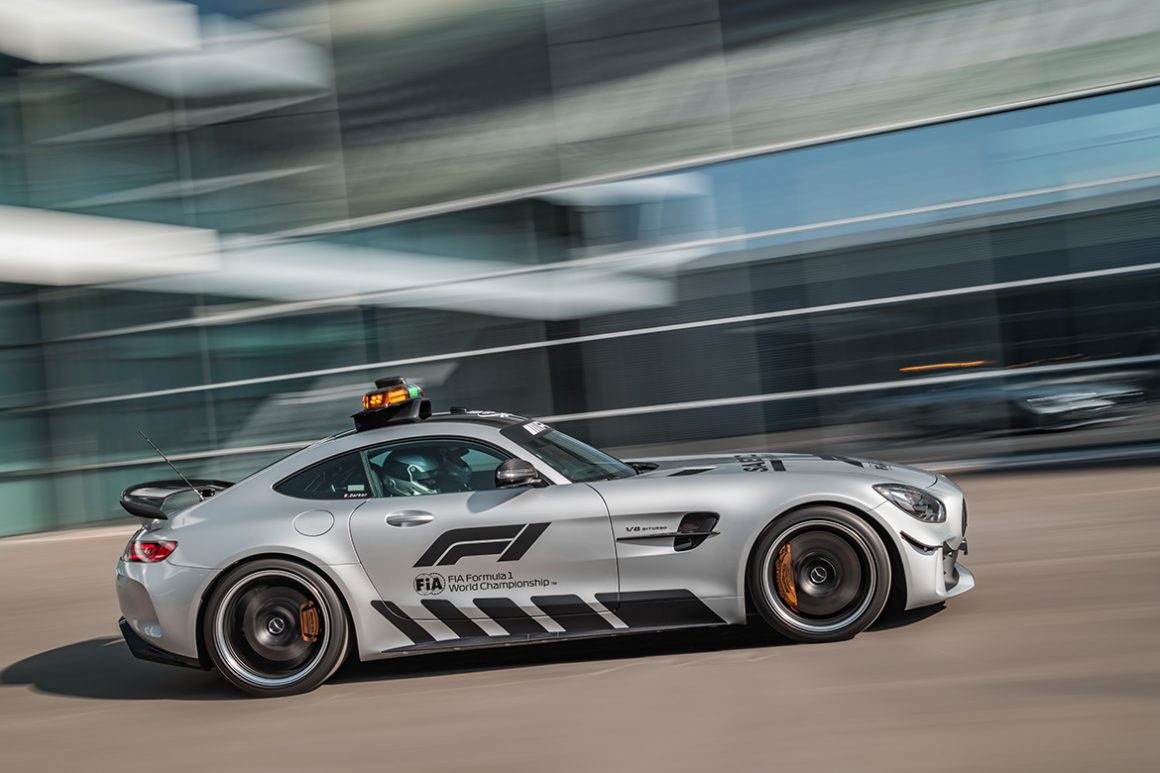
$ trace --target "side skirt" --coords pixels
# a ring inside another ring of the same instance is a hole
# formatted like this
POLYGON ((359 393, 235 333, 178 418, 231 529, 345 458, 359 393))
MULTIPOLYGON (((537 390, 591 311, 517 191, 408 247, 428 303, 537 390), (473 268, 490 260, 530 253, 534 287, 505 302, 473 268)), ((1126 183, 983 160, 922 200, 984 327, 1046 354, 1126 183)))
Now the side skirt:
POLYGON ((409 616, 394 603, 380 600, 371 602, 372 607, 410 639, 412 644, 381 651, 385 654, 399 655, 438 650, 453 650, 538 643, 688 628, 727 625, 725 621, 687 589, 596 595, 599 604, 616 609, 610 614, 627 627, 617 628, 588 603, 576 595, 534 596, 530 600, 542 613, 562 627, 564 631, 550 631, 509 598, 479 598, 473 600, 474 606, 506 631, 504 635, 487 635, 463 610, 446 600, 423 600, 423 605, 457 638, 438 640, 417 620, 409 616))

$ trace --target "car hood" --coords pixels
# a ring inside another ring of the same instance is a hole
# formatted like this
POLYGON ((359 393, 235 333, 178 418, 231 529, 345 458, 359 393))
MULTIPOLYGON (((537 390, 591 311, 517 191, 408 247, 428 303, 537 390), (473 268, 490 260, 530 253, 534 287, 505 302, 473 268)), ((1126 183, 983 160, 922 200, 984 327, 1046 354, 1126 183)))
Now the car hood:
POLYGON ((785 472, 797 474, 839 475, 843 474, 873 478, 881 482, 894 482, 924 488, 934 485, 938 479, 936 473, 890 462, 882 462, 842 456, 762 452, 713 455, 672 456, 629 460, 636 465, 656 465, 656 469, 643 471, 642 477, 665 477, 695 475, 714 475, 753 472, 785 472))

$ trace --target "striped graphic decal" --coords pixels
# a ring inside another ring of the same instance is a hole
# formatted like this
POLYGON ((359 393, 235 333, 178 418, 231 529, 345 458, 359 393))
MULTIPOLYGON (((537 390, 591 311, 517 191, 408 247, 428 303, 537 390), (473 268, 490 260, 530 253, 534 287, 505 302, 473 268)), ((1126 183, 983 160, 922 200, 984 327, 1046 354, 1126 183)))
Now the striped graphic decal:
POLYGON ((475 606, 497 623, 510 635, 516 636, 548 633, 547 629, 521 609, 515 602, 507 598, 483 598, 474 600, 475 606))
POLYGON ((373 608, 396 626, 399 630, 416 644, 430 643, 435 641, 434 637, 392 602, 376 600, 371 602, 373 608))
POLYGON ((710 625, 722 622, 721 618, 691 592, 687 590, 632 592, 617 594, 596 594, 596 600, 605 605, 619 602, 615 614, 631 628, 655 628, 675 625, 684 626, 710 625))
POLYGON ((577 595, 554 595, 552 596, 535 596, 531 598, 532 603, 564 628, 566 633, 582 633, 614 630, 614 626, 598 613, 577 595))
POLYGON ((465 646, 480 646, 587 635, 612 634, 625 631, 724 624, 723 620, 692 592, 684 589, 674 590, 597 594, 596 599, 603 606, 616 608, 615 613, 602 612, 576 595, 532 596, 531 601, 546 616, 563 628, 563 632, 550 631, 510 598, 479 598, 473 600, 475 606, 505 631, 506 635, 490 635, 460 608, 445 599, 423 599, 421 604, 456 637, 439 641, 418 621, 412 618, 391 601, 373 601, 372 606, 413 642, 395 649, 431 649, 465 646), (618 619, 626 628, 617 628, 605 615, 618 619))
POLYGON ((449 601, 424 599, 421 603, 440 620, 450 628, 455 634, 461 638, 481 637, 487 635, 479 626, 453 604, 449 601))

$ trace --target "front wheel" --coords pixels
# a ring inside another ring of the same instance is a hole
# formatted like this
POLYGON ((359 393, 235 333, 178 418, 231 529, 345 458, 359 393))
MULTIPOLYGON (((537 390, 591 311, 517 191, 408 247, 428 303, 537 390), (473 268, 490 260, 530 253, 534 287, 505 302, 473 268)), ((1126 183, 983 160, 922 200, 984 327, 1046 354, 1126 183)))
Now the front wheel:
POLYGON ((831 642, 850 638, 874 623, 886 604, 891 584, 890 560, 880 537, 865 521, 842 509, 826 506, 812 506, 775 520, 757 541, 749 567, 748 588, 757 610, 768 625, 786 637, 798 642, 831 642))
POLYGON ((240 566, 226 573, 209 598, 203 622, 203 635, 207 650, 218 671, 233 685, 253 695, 268 697, 298 694, 313 690, 329 678, 341 664, 346 653, 349 633, 345 612, 337 594, 325 579, 314 570, 291 561, 267 559, 240 566))

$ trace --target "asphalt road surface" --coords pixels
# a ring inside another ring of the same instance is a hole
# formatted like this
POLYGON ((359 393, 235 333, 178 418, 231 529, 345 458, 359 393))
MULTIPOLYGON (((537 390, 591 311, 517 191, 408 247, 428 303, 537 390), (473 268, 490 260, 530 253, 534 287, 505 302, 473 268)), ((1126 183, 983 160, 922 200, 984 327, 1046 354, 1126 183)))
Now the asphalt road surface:
POLYGON ((117 636, 112 566, 132 527, 0 541, 0 771, 346 771, 638 771, 949 771, 1141 771, 1160 769, 1160 467, 961 477, 971 503, 970 557, 979 587, 944 608, 879 625, 852 641, 833 645, 787 645, 746 629, 678 635, 645 635, 595 643, 552 645, 349 665, 330 683, 308 696, 254 701, 232 691, 215 675, 135 661, 117 636))

